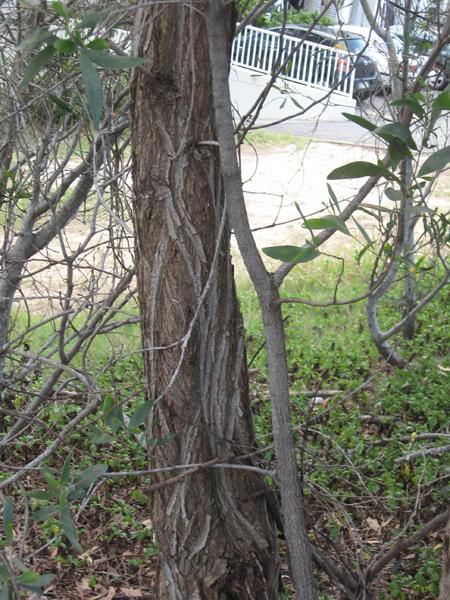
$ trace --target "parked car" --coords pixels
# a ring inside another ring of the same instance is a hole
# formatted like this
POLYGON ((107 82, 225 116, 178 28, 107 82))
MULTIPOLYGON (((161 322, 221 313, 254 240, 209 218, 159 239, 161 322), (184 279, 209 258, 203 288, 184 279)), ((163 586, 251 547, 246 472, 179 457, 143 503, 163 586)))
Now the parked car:
MULTIPOLYGON (((391 76, 389 68, 389 53, 387 45, 384 40, 375 33, 371 28, 351 25, 342 25, 337 31, 355 34, 362 37, 366 46, 366 53, 371 55, 375 61, 383 87, 388 90, 391 86, 391 76)), ((392 40, 399 63, 401 63, 402 59, 403 43, 396 35, 391 33, 392 40)))
MULTIPOLYGON (((437 41, 437 37, 433 32, 426 30, 421 31, 412 31, 409 35, 410 59, 410 72, 415 73, 424 63, 429 55, 430 49, 434 46, 437 41)), ((441 51, 436 59, 432 70, 427 77, 427 84, 438 90, 443 90, 450 82, 450 44, 447 44, 441 51)), ((403 40, 404 32, 400 25, 395 28, 396 35, 403 40)))
POLYGON ((449 85, 450 81, 450 45, 446 45, 442 50, 436 59, 433 69, 428 78, 428 82, 437 90, 443 90, 449 85))
POLYGON ((278 33, 305 41, 313 42, 322 46, 323 50, 317 53, 314 59, 313 69, 320 69, 326 55, 326 48, 332 48, 346 51, 336 63, 334 72, 329 74, 329 83, 336 85, 346 77, 350 70, 354 68, 354 96, 361 99, 375 93, 382 83, 374 60, 366 51, 366 46, 361 35, 355 33, 344 31, 337 32, 333 27, 317 26, 311 30, 308 26, 286 24, 284 27, 275 27, 270 30, 278 33))

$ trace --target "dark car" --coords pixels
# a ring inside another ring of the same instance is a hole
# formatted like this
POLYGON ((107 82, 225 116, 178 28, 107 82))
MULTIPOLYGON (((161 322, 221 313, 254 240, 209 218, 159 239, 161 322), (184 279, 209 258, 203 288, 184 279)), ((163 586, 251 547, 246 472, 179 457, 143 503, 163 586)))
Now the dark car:
MULTIPOLYGON (((367 52, 367 44, 362 36, 355 33, 339 31, 338 34, 332 27, 318 26, 310 30, 308 26, 286 24, 286 27, 277 27, 270 30, 280 34, 310 42, 334 49, 342 50, 343 52, 334 65, 334 72, 329 74, 329 83, 343 89, 344 82, 349 79, 350 73, 354 69, 354 81, 353 96, 362 99, 376 92, 382 85, 375 60, 367 52)), ((318 51, 309 64, 309 68, 316 71, 320 69, 327 58, 325 49, 322 52, 318 51)))
POLYGON ((442 90, 446 88, 450 82, 450 46, 445 46, 442 50, 436 59, 434 66, 433 77, 433 86, 438 90, 442 90))

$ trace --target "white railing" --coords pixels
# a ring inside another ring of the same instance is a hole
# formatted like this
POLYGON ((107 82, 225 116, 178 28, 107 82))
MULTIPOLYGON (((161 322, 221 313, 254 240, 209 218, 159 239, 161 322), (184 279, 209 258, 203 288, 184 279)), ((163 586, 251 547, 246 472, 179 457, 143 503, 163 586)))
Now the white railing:
POLYGON ((312 42, 300 40, 297 38, 258 28, 248 26, 237 35, 234 41, 232 51, 232 63, 265 74, 279 73, 280 77, 312 87, 328 90, 334 88, 337 93, 353 96, 354 78, 354 68, 350 68, 352 63, 350 55, 345 51, 312 42))

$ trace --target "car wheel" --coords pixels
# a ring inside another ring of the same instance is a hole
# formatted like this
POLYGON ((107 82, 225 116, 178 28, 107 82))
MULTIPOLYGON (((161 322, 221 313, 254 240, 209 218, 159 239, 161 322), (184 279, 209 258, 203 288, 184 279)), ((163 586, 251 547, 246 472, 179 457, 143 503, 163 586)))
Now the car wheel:
POLYGON ((436 78, 434 84, 435 89, 439 91, 444 90, 447 86, 449 82, 448 76, 443 72, 441 72, 436 78))

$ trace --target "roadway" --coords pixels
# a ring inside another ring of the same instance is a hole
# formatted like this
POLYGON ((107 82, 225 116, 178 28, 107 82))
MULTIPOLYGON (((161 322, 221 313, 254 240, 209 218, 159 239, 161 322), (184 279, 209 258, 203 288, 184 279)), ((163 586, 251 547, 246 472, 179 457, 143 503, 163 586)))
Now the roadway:
MULTIPOLYGON (((329 121, 318 119, 291 122, 287 121, 268 128, 274 131, 287 132, 302 137, 330 142, 370 146, 374 146, 376 141, 373 135, 365 129, 350 121, 343 120, 339 121, 329 121)), ((355 114, 363 117, 373 122, 381 124, 394 118, 390 114, 389 99, 382 96, 376 96, 366 100, 358 105, 355 114)), ((438 147, 442 147, 450 137, 450 120, 448 114, 440 120, 438 147)))

